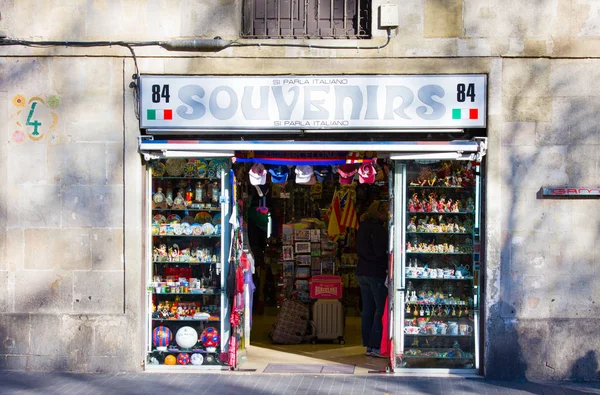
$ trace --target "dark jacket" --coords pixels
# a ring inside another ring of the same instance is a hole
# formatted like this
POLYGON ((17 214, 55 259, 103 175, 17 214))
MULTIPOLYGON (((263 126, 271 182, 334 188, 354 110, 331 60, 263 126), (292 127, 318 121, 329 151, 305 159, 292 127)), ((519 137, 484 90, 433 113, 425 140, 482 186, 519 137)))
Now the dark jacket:
POLYGON ((387 250, 388 244, 388 230, 386 224, 375 218, 367 218, 361 222, 357 232, 356 243, 358 258, 358 263, 356 269, 356 275, 363 276, 385 278, 388 267, 388 254, 387 250))

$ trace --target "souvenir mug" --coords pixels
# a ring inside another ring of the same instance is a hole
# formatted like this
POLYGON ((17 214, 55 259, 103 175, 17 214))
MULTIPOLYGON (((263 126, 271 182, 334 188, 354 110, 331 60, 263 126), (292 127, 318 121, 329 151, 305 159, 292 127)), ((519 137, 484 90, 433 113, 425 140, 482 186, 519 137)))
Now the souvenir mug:
POLYGON ((444 275, 444 270, 440 268, 436 269, 437 271, 437 277, 442 278, 444 275))
POLYGON ((439 333, 443 335, 445 335, 447 332, 448 325, 445 323, 440 323, 439 326, 439 333))
POLYGON ((473 330, 472 327, 466 324, 460 324, 459 327, 459 334, 462 335, 469 335, 471 334, 473 330))
POLYGON ((421 327, 419 328, 425 327, 427 323, 427 319, 425 318, 418 318, 417 321, 418 327, 421 327))
POLYGON ((415 320, 411 319, 405 319, 404 322, 405 327, 414 326, 415 326, 415 320))
POLYGON ((407 334, 418 334, 420 330, 420 328, 415 326, 408 326, 404 328, 404 332, 407 334))
POLYGON ((459 328, 457 323, 455 322, 449 322, 448 325, 448 329, 451 335, 458 335, 459 331, 459 328))

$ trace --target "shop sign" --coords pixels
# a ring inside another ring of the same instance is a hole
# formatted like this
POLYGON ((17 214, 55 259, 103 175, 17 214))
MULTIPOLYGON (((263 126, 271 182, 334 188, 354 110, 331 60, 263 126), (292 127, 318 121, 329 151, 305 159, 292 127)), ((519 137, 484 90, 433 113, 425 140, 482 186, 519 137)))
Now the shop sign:
POLYGON ((418 76, 294 76, 228 77, 140 76, 140 124, 143 129, 221 130, 226 129, 240 130, 273 129, 293 130, 318 129, 364 130, 373 129, 417 129, 480 128, 486 126, 486 100, 487 80, 486 75, 422 75, 418 76))
POLYGON ((542 187, 542 196, 575 196, 582 197, 593 196, 600 197, 600 188, 576 187, 542 187))

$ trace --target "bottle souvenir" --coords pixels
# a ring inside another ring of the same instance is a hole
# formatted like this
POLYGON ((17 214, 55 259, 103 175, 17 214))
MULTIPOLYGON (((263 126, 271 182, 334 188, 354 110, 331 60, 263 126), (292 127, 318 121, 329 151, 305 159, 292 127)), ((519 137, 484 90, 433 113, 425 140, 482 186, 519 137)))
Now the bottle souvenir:
POLYGON ((193 191, 190 183, 188 183, 188 184, 185 191, 185 200, 188 206, 192 204, 193 196, 193 191))
POLYGON ((157 192, 154 194, 152 198, 154 203, 154 207, 157 208, 163 208, 166 203, 165 200, 165 196, 162 191, 162 187, 158 187, 160 188, 157 188, 157 192))
POLYGON ((218 182, 214 182, 212 185, 211 192, 212 190, 211 197, 211 202, 214 204, 218 204, 220 200, 220 188, 218 182))
POLYGON ((206 193, 203 183, 199 182, 196 184, 195 193, 195 202, 199 203, 203 203, 205 199, 206 193))

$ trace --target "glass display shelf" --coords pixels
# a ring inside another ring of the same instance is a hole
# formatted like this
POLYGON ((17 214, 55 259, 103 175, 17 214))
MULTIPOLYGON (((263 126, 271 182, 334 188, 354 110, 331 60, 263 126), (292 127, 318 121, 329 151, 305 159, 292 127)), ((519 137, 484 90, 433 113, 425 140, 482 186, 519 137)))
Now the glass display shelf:
POLYGON ((406 234, 418 234, 437 235, 472 235, 472 232, 415 232, 407 231, 406 234))
POLYGON ((152 263, 157 264, 180 264, 201 265, 206 265, 215 264, 219 263, 219 261, 211 262, 213 261, 152 261, 152 263))
POLYGON ((448 252, 416 252, 406 251, 406 254, 412 254, 431 255, 471 255, 474 253, 472 252, 456 252, 452 253, 448 252))
POLYGON ((407 214, 429 214, 446 215, 450 214, 467 215, 473 215, 474 213, 475 212, 467 211, 460 211, 456 212, 450 211, 422 211, 406 211, 407 214))
MULTIPOLYGON (((154 349, 150 352, 165 353, 193 353, 214 354, 218 354, 218 351, 211 351, 196 349, 172 349, 162 350, 154 349)), ((177 365, 180 366, 182 365, 177 365)))
POLYGON ((180 319, 182 318, 176 319, 156 318, 152 318, 152 321, 156 321, 175 322, 219 322, 222 320, 218 319, 180 319))
POLYGON ((153 291, 152 294, 155 295, 196 295, 194 296, 201 295, 219 295, 222 291, 218 288, 201 288, 200 291, 186 292, 157 292, 153 291))
POLYGON ((410 185, 410 184, 406 186, 410 189, 441 189, 466 190, 470 190, 475 188, 475 186, 468 186, 464 187, 462 185, 461 187, 455 186, 443 186, 439 185, 435 186, 423 185, 424 186, 418 185, 410 185))
POLYGON ((152 211, 160 212, 173 211, 216 211, 220 212, 221 211, 220 207, 214 207, 194 208, 189 207, 187 208, 153 208, 152 211))
POLYGON ((416 355, 409 355, 405 354, 404 357, 406 359, 410 358, 419 359, 434 359, 455 360, 473 360, 473 356, 457 357, 450 357, 438 356, 430 355, 432 356, 416 355))
POLYGON ((220 238, 221 234, 201 235, 162 235, 158 234, 160 235, 153 235, 153 237, 165 238, 169 237, 182 238, 220 238))
POLYGON ((410 336, 429 337, 442 337, 461 338, 470 338, 473 336, 472 334, 468 335, 462 335, 442 334, 413 334, 405 333, 404 336, 410 336))
POLYGON ((464 277, 460 278, 452 277, 445 277, 447 276, 441 277, 437 277, 433 278, 427 277, 416 277, 406 276, 405 278, 408 280, 421 280, 438 281, 451 280, 464 281, 466 280, 471 281, 475 279, 471 276, 464 277))
POLYGON ((179 180, 192 180, 190 179, 208 181, 216 182, 214 181, 220 182, 221 180, 220 178, 214 177, 200 177, 196 175, 197 176, 187 176, 183 175, 185 176, 162 176, 158 177, 154 176, 153 179, 158 180, 168 180, 172 179, 179 180))

